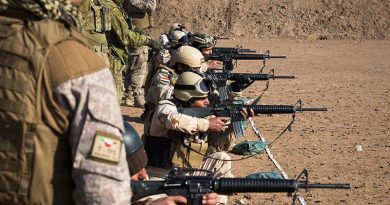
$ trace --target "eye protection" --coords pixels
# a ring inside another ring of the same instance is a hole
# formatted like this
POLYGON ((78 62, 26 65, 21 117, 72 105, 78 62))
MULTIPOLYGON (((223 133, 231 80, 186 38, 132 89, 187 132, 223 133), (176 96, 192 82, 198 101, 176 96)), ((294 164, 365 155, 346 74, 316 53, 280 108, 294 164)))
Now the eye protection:
POLYGON ((176 84, 174 87, 174 89, 181 90, 193 90, 199 93, 204 94, 208 94, 209 92, 209 88, 207 83, 202 79, 201 79, 193 85, 184 85, 176 84))

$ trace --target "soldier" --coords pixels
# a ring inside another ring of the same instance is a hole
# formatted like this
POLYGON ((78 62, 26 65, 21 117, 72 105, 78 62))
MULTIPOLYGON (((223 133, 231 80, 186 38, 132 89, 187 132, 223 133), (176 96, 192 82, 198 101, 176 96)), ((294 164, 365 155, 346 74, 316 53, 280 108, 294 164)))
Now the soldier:
POLYGON ((179 77, 175 86, 174 94, 172 99, 160 101, 153 115, 150 126, 144 130, 145 136, 145 149, 147 153, 149 161, 148 165, 164 168, 168 168, 172 166, 172 162, 173 150, 171 148, 171 144, 175 144, 173 136, 178 136, 170 133, 172 130, 187 134, 194 138, 196 134, 208 131, 221 131, 228 119, 224 117, 216 117, 208 119, 196 118, 181 114, 177 112, 177 107, 188 107, 192 106, 199 107, 205 107, 209 105, 208 97, 209 89, 205 80, 198 74, 191 72, 184 72, 179 77))
MULTIPOLYGON (((77 10, 69 1, 57 0, 9 0, 0 2, 0 81, 0 143, 0 204, 130 204, 130 177, 127 165, 124 146, 122 140, 123 123, 119 107, 115 100, 115 87, 111 72, 100 58, 86 46, 86 41, 75 28, 77 24, 77 10)), ((76 0, 72 3, 82 3, 76 0)))
POLYGON ((166 99, 170 99, 173 91, 173 87, 177 78, 177 75, 185 71, 193 71, 200 70, 201 66, 204 61, 203 55, 196 49, 192 47, 188 46, 181 46, 176 50, 171 53, 172 56, 169 61, 168 65, 160 65, 156 73, 152 79, 151 85, 148 92, 146 97, 147 109, 154 110, 160 100, 166 99))
POLYGON ((130 0, 115 0, 113 1, 109 0, 106 4, 111 9, 110 13, 111 23, 112 29, 106 33, 110 54, 110 66, 113 73, 117 88, 118 96, 118 101, 122 101, 124 85, 123 84, 123 77, 122 73, 126 66, 128 62, 128 47, 138 47, 147 45, 153 49, 158 50, 162 49, 161 42, 151 39, 147 36, 134 31, 129 26, 127 21, 127 15, 123 8, 123 3, 130 0))
MULTIPOLYGON (((196 33, 191 36, 190 46, 194 47, 200 51, 204 56, 206 61, 207 66, 205 67, 208 69, 213 69, 218 68, 222 66, 222 62, 221 61, 213 60, 209 60, 212 54, 212 48, 215 46, 216 42, 213 36, 207 34, 201 33, 196 33)), ((206 71, 208 70, 204 70, 204 72, 206 71)))
MULTIPOLYGON (((125 79, 126 97, 125 104, 128 106, 133 106, 143 108, 145 103, 144 91, 142 87, 147 74, 151 68, 148 62, 149 51, 149 47, 145 46, 139 47, 129 47, 129 54, 128 67, 126 70, 125 79)), ((130 18, 130 23, 133 28, 142 33, 149 35, 150 28, 152 28, 154 24, 152 16, 156 8, 156 0, 131 0, 123 2, 125 3, 124 7, 130 18)))
MULTIPOLYGON (((125 133, 123 135, 126 151, 127 160, 129 165, 129 169, 132 181, 145 180, 149 180, 148 174, 145 169, 148 160, 146 155, 142 141, 133 126, 126 122, 124 122, 125 133)), ((187 204, 187 199, 181 196, 168 196, 163 194, 156 195, 150 196, 135 202, 134 204, 144 205, 145 204, 151 205, 164 204, 168 204, 173 202, 183 204, 187 204)), ((202 204, 207 205, 212 205, 216 204, 217 194, 211 193, 206 195, 202 204)))
POLYGON ((159 52, 155 52, 152 56, 150 60, 150 71, 147 76, 147 79, 145 83, 145 93, 148 93, 149 89, 151 85, 152 79, 156 73, 159 69, 161 65, 167 65, 171 57, 171 53, 179 48, 184 45, 188 45, 190 41, 188 37, 188 33, 183 25, 178 23, 173 23, 175 24, 172 24, 169 30, 168 34, 162 34, 160 37, 165 44, 164 45, 164 49, 160 50, 159 52))
MULTIPOLYGON (((150 126, 145 129, 145 148, 149 161, 148 165, 164 168, 168 168, 173 165, 186 167, 206 169, 215 172, 214 177, 232 177, 230 156, 224 151, 213 150, 213 152, 208 153, 206 158, 202 159, 197 159, 198 154, 192 152, 195 148, 203 152, 205 145, 202 140, 205 134, 210 131, 218 133, 226 129, 228 118, 224 117, 214 117, 209 119, 197 118, 178 113, 177 107, 205 107, 209 105, 208 94, 209 96, 209 88, 206 81, 200 75, 193 72, 184 72, 178 77, 174 90, 172 99, 160 101, 152 117, 150 126), (184 143, 187 147, 182 147, 184 143)), ((218 203, 223 204, 227 204, 227 196, 219 194, 218 203)), ((246 112, 242 114, 247 116, 246 112)))

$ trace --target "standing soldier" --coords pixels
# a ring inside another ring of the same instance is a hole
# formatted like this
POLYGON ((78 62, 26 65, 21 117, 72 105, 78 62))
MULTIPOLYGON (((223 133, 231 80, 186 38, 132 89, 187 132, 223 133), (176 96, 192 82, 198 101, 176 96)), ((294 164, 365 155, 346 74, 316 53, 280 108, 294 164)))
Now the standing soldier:
MULTIPOLYGON (((127 96, 125 102, 126 106, 144 107, 145 103, 144 91, 142 87, 144 83, 147 74, 151 68, 148 62, 149 51, 149 47, 146 46, 136 47, 129 46, 129 52, 128 67, 126 71, 125 78, 125 87, 127 92, 126 94, 127 96)), ((150 30, 154 25, 153 19, 152 15, 156 8, 156 0, 130 0, 125 2, 124 7, 129 16, 130 23, 133 28, 141 33, 148 35, 150 30)))
POLYGON ((123 85, 123 77, 122 72, 127 65, 128 57, 128 46, 137 47, 147 45, 158 50, 161 46, 160 43, 151 39, 147 36, 134 31, 129 26, 127 21, 127 14, 123 8, 123 4, 127 5, 129 0, 86 0, 82 6, 81 25, 82 32, 87 38, 94 51, 98 53, 110 66, 111 72, 113 73, 116 85, 118 102, 121 102, 123 95, 124 86, 123 85))
MULTIPOLYGON (((75 28, 77 24, 77 9, 65 0, 8 0, 0 2, 0 155, 0 204, 78 204, 82 205, 121 204, 130 204, 130 177, 122 139, 123 123, 119 107, 115 100, 115 88, 112 75, 104 62, 86 46, 86 41, 75 28)), ((71 3, 82 2, 75 0, 71 3)))

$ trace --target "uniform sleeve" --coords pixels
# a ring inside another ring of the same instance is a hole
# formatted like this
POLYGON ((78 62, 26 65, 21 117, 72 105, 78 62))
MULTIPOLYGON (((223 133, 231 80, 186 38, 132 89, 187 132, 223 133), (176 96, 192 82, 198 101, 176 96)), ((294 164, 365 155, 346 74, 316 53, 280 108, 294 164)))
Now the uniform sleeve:
POLYGON ((206 132, 209 127, 209 122, 207 119, 199 118, 194 117, 178 113, 176 106, 172 102, 168 101, 161 101, 159 105, 156 110, 156 114, 157 118, 167 129, 181 132, 189 134, 194 134, 200 132, 206 132))
POLYGON ((69 143, 72 151, 73 163, 73 167, 72 176, 75 183, 75 189, 73 193, 73 198, 76 203, 82 205, 97 204, 101 205, 106 204, 130 204, 130 177, 126 160, 124 146, 122 141, 123 121, 118 103, 116 101, 115 87, 112 75, 108 68, 100 71, 77 78, 66 82, 62 84, 55 89, 55 94, 59 102, 69 114, 71 122, 69 134, 69 143))
POLYGON ((131 3, 134 6, 142 11, 144 11, 149 14, 152 14, 156 9, 156 0, 132 0, 131 3))
POLYGON ((146 98, 148 103, 149 103, 153 106, 157 106, 159 102, 159 101, 163 100, 170 99, 172 95, 174 87, 172 85, 171 80, 171 74, 167 71, 161 69, 157 71, 152 80, 152 83, 147 94, 146 98))
POLYGON ((112 28, 115 32, 117 36, 116 37, 118 38, 118 42, 121 42, 124 46, 137 47, 148 45, 149 41, 150 43, 150 39, 148 36, 140 34, 130 29, 121 11, 117 8, 113 8, 111 15, 112 21, 112 28))

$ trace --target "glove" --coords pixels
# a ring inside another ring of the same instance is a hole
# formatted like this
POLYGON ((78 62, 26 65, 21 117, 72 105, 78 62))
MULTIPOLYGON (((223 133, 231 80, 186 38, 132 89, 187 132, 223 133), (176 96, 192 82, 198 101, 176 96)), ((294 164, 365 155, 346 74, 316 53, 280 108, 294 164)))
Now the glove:
POLYGON ((250 85, 253 82, 250 80, 251 79, 242 75, 236 75, 234 81, 236 81, 232 83, 231 86, 231 90, 235 92, 239 92, 241 91, 250 85))
POLYGON ((161 41, 157 40, 150 39, 149 44, 148 42, 148 46, 154 50, 158 51, 163 49, 163 45, 161 41))

